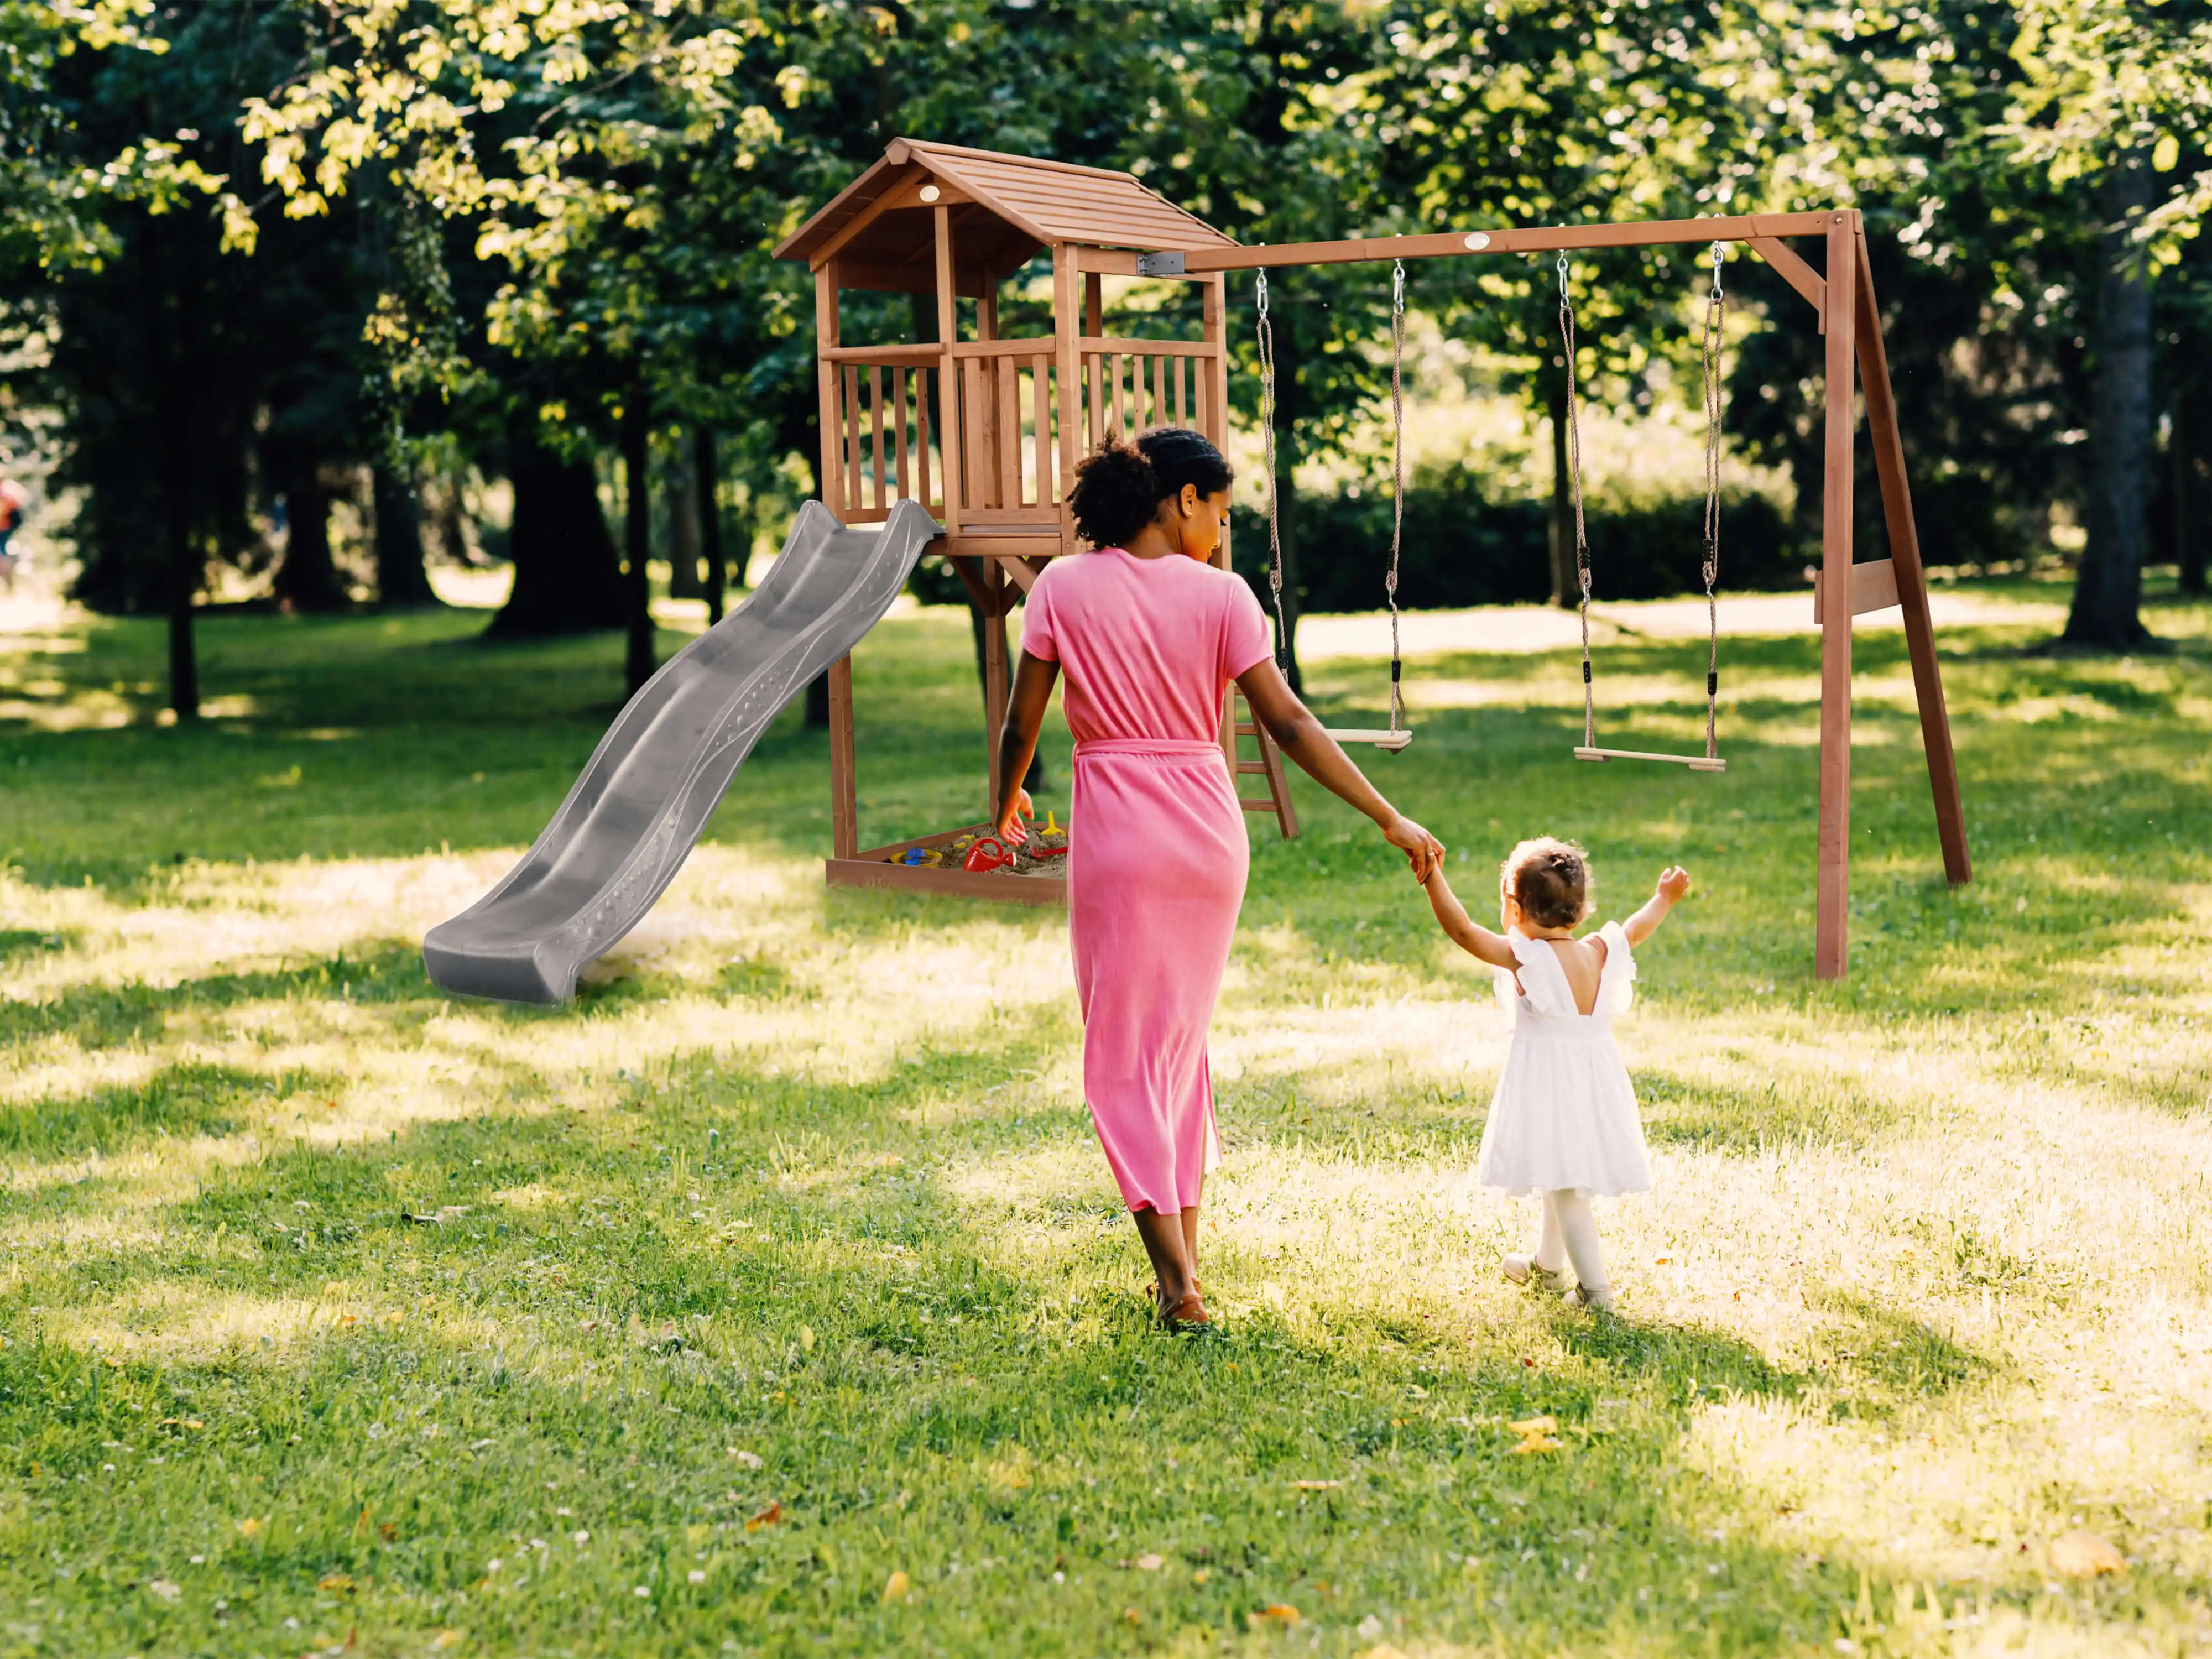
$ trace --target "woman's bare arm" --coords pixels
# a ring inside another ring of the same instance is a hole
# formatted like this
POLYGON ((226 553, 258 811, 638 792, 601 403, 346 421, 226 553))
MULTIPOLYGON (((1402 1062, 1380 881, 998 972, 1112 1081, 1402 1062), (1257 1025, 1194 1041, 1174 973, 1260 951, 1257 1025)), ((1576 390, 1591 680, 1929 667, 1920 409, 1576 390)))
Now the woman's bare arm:
POLYGON ((1041 659, 1024 651, 1020 655, 1000 742, 1000 776, 1003 781, 997 829, 1000 839, 1012 844, 1026 841, 1019 822, 1030 803, 1019 781, 1027 775, 1059 671, 1058 662, 1041 659))
POLYGON ((1287 685, 1273 659, 1266 659, 1249 669, 1236 680, 1256 718, 1285 755, 1316 781, 1374 821, 1391 843, 1407 854, 1416 879, 1424 879, 1442 862, 1444 848, 1424 829, 1400 815, 1355 765, 1287 685))
POLYGON ((1440 866, 1430 872, 1424 884, 1435 915, 1449 937, 1464 950, 1492 966, 1510 969, 1516 968, 1516 959, 1506 938, 1472 921, 1451 889, 1440 866))

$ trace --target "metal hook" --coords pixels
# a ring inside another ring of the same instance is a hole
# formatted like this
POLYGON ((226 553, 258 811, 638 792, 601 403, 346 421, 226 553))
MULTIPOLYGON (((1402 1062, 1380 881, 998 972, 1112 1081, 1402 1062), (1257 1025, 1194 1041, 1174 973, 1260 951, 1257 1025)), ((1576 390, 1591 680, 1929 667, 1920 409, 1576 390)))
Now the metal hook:
POLYGON ((1711 246, 1711 256, 1712 269, 1712 291, 1716 294, 1722 293, 1722 276, 1724 259, 1724 244, 1716 240, 1711 246))
POLYGON ((1255 294, 1258 314, 1262 319, 1267 317, 1268 311, 1268 287, 1266 270, 1262 268, 1256 271, 1256 288, 1255 294))
POLYGON ((1566 252, 1563 249, 1558 255, 1556 266, 1560 295, 1563 300, 1569 296, 1569 263, 1566 252))
POLYGON ((1394 313, 1402 312, 1404 304, 1405 270, 1401 260, 1394 260, 1393 301, 1394 313))

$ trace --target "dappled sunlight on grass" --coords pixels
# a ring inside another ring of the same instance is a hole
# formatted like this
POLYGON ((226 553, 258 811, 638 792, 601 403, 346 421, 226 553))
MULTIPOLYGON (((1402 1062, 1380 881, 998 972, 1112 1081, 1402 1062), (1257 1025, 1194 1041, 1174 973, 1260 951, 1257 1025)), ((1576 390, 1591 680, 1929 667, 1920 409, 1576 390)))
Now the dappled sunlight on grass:
MULTIPOLYGON (((1539 830, 1583 838, 1610 917, 1680 858, 1700 885, 1640 957, 1639 1006, 1621 1027, 1652 1142, 1656 1192, 1600 1206, 1624 1316, 1593 1323, 1498 1276, 1533 1220, 1471 1176, 1504 1034, 1487 973, 1440 942, 1419 892, 1358 819, 1299 782, 1300 841, 1255 834, 1252 884, 1213 1035, 1224 1164, 1206 1192, 1205 1277, 1221 1334, 1174 1344, 1146 1330, 1143 1261, 1086 1119, 1064 921, 1053 914, 823 889, 827 746, 789 714, 771 730, 666 899, 561 1011, 449 1000, 422 975, 420 934, 496 880, 561 798, 617 696, 619 640, 493 648, 441 617, 209 623, 210 688, 256 712, 185 731, 150 725, 155 627, 74 621, 0 641, 1 692, 56 708, 120 697, 128 726, 73 729, 0 709, 0 1601, 27 1600, 71 1651, 156 1651, 423 1650, 448 1627, 483 1651, 770 1649, 1116 1651, 1598 1652, 2170 1653, 2212 1632, 2212 661, 2190 649, 2130 664, 2018 657, 2038 623, 1946 638, 1978 879, 1943 885, 1900 641, 1861 641, 1851 980, 1809 977, 1817 640, 1748 638, 1723 659, 1725 776, 1573 763, 1580 686, 1572 652, 1435 657, 1411 674, 1421 738, 1373 775, 1454 848, 1454 882, 1487 911, 1504 848, 1539 830), (2053 1566, 2051 1540, 2076 1526, 2111 1538, 2130 1571, 2085 1583, 2053 1566), (1559 1449, 1522 1455, 1511 1422, 1553 1416, 1559 1449), (1287 1602, 1304 1633, 1255 1634, 1248 1615, 1287 1602)), ((965 617, 921 611, 879 629, 856 656, 864 836, 972 820, 982 754, 965 617)), ((1600 663, 1608 731, 1694 744, 1698 641, 1614 639, 1600 663)), ((1326 709, 1376 697, 1376 664, 1332 659, 1312 676, 1326 709)), ((1039 805, 1066 811, 1064 738, 1039 805)), ((2155 623, 2202 639, 2206 607, 2155 623)))

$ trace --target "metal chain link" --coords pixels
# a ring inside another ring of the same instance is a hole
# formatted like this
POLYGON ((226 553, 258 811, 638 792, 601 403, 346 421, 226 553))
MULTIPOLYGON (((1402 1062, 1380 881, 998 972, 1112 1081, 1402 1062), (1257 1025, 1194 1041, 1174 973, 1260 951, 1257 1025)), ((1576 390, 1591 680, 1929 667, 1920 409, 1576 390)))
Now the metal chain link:
POLYGON ((1717 582, 1719 551, 1721 480, 1722 391, 1720 369, 1725 309, 1723 280, 1724 246, 1717 240, 1711 246, 1712 273, 1705 312, 1703 343, 1704 394, 1706 416, 1705 551, 1702 571, 1709 612, 1708 705, 1706 727, 1706 758, 1717 760, 1717 582))
POLYGON ((1401 662, 1399 607, 1397 602, 1402 529, 1404 485, 1402 360, 1406 335, 1405 298, 1405 271, 1402 261, 1394 261, 1392 313, 1392 369, 1394 513, 1389 563, 1385 589, 1390 613, 1392 643, 1390 677, 1390 731, 1395 734, 1401 729, 1404 709, 1401 690, 1401 662))
POLYGON ((1589 641, 1590 571, 1584 519, 1579 440, 1576 326, 1569 283, 1569 262, 1564 251, 1558 255, 1559 315, 1566 380, 1567 435, 1565 447, 1568 459, 1579 599, 1579 617, 1585 722, 1583 748, 1595 748, 1593 680, 1589 641))
POLYGON ((1276 624, 1275 657, 1279 666, 1287 678, 1289 665, 1289 641, 1282 601, 1283 570, 1277 494, 1275 414, 1276 404, 1275 365, 1267 272, 1263 267, 1256 271, 1257 344, 1261 374, 1260 417, 1264 434, 1270 560, 1268 579, 1276 624))

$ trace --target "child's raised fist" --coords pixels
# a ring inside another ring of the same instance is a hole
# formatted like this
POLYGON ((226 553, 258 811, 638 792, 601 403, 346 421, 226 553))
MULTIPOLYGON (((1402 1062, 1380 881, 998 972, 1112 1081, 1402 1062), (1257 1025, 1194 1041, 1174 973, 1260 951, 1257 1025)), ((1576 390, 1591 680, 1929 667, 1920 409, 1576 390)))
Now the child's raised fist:
POLYGON ((1674 865, 1663 871, 1657 881, 1656 892, 1670 904, 1680 901, 1692 888, 1692 879, 1686 869, 1674 865))

